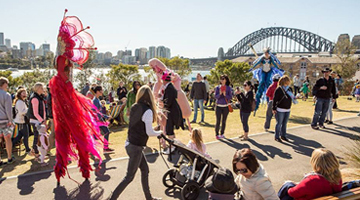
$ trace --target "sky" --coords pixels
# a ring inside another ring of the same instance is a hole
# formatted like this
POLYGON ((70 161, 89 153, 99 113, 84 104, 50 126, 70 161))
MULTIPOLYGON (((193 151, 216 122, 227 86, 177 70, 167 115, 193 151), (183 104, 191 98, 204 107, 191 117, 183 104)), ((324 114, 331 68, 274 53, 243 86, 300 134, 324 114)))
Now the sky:
POLYGON ((170 48, 172 57, 177 55, 192 58, 204 58, 217 56, 218 47, 223 47, 225 52, 245 36, 261 28, 274 27, 285 27, 296 28, 312 32, 335 42, 340 34, 348 33, 351 38, 355 35, 360 35, 359 16, 360 0, 274 0, 270 1, 260 0, 136 0, 53 0, 0 0, 0 32, 4 32, 5 38, 11 39, 11 44, 19 46, 19 42, 34 42, 37 48, 45 42, 49 43, 53 52, 56 47, 56 38, 65 7, 69 10, 67 16, 77 15, 85 26, 92 27, 88 32, 92 34, 99 52, 111 51, 115 55, 118 50, 130 49, 134 52, 136 48, 162 45, 170 48))

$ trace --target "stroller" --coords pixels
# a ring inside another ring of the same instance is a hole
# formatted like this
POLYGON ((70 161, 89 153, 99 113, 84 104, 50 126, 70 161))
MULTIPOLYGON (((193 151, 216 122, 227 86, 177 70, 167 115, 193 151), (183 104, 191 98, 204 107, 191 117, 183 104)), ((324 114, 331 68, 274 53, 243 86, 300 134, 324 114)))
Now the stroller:
MULTIPOLYGON (((174 164, 174 168, 170 168, 162 154, 161 155, 165 163, 169 169, 163 176, 162 181, 165 187, 170 188, 177 186, 182 188, 181 192, 181 196, 183 200, 196 200, 200 193, 200 189, 204 186, 206 179, 214 173, 214 169, 220 168, 220 166, 212 160, 208 158, 189 148, 181 142, 168 139, 163 134, 157 137, 159 139, 163 138, 167 142, 168 142, 171 149, 171 145, 175 146, 178 150, 180 154, 180 157, 176 164, 174 164)), ((170 155, 170 161, 171 159, 171 153, 170 155)))

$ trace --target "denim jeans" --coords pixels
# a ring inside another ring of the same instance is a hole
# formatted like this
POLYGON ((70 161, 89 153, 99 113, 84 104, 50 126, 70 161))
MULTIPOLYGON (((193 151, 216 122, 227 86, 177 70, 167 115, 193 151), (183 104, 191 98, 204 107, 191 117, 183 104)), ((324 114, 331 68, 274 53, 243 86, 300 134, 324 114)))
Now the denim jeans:
POLYGON ((317 98, 315 108, 315 110, 313 118, 311 125, 313 126, 322 125, 324 124, 325 118, 329 108, 330 99, 317 98))
POLYGON ((215 112, 216 114, 216 122, 215 129, 216 135, 219 135, 220 125, 220 121, 221 123, 221 130, 220 134, 223 135, 225 130, 227 117, 229 113, 229 109, 226 105, 226 107, 222 107, 216 106, 215 112))
POLYGON ((127 169, 126 176, 116 188, 113 193, 110 199, 113 200, 118 199, 119 195, 123 192, 127 185, 131 183, 134 178, 138 168, 140 168, 141 174, 141 178, 142 188, 145 195, 145 199, 147 200, 151 200, 152 198, 150 191, 148 178, 149 174, 149 168, 145 157, 143 153, 143 147, 135 145, 134 145, 130 143, 130 144, 126 146, 126 151, 129 157, 128 167, 127 169))
POLYGON ((277 112, 275 116, 276 118, 275 134, 275 138, 277 139, 281 137, 279 136, 286 137, 286 132, 287 124, 290 114, 290 112, 277 112))
POLYGON ((296 186, 294 183, 290 182, 285 182, 281 188, 280 189, 278 193, 278 196, 280 200, 293 200, 294 198, 289 195, 288 192, 289 189, 296 186))
POLYGON ((269 129, 270 127, 271 120, 273 116, 272 110, 273 102, 272 100, 268 102, 268 104, 266 114, 266 120, 264 126, 265 129, 269 129))
POLYGON ((204 121, 204 104, 203 106, 204 100, 202 99, 194 99, 194 116, 193 121, 196 122, 197 118, 198 107, 200 107, 201 115, 201 121, 204 121))
POLYGON ((332 121, 333 117, 333 111, 332 110, 335 103, 335 102, 336 101, 332 102, 332 98, 331 97, 328 110, 326 118, 327 120, 332 121))
POLYGON ((249 129, 248 120, 251 113, 248 113, 240 111, 240 117, 243 127, 244 132, 247 132, 245 133, 249 132, 249 129))

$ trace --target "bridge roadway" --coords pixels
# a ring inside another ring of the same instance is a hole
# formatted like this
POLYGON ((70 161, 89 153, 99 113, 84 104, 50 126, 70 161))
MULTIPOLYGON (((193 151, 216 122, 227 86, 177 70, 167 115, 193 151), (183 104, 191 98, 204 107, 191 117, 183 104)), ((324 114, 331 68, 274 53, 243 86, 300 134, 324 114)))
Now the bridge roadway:
MULTIPOLYGON (((221 165, 231 169, 231 162, 235 149, 240 149, 246 147, 252 148, 259 160, 264 166, 271 178, 275 189, 278 190, 284 181, 289 180, 300 181, 305 173, 311 171, 309 160, 312 152, 314 148, 325 147, 333 151, 341 160, 342 167, 344 167, 348 161, 343 161, 345 146, 351 145, 351 139, 359 138, 360 134, 360 117, 354 117, 335 121, 335 124, 330 126, 325 130, 315 131, 311 129, 309 125, 306 125, 288 130, 288 137, 291 142, 282 144, 275 142, 274 137, 272 133, 262 133, 252 136, 250 141, 242 142, 238 139, 231 139, 213 142, 206 145, 209 153, 214 159, 218 159, 221 165)), ((128 158, 123 158, 110 161, 103 164, 102 175, 95 176, 93 172, 89 181, 84 181, 79 172, 78 168, 74 168, 68 169, 72 178, 80 183, 80 185, 71 180, 66 176, 61 182, 61 187, 56 188, 56 182, 54 174, 50 171, 40 172, 35 174, 25 175, 4 180, 0 183, 1 199, 7 200, 12 199, 40 200, 57 199, 107 199, 111 192, 125 175, 128 158)), ((166 189, 162 184, 161 180, 163 175, 167 169, 163 161, 158 154, 148 156, 148 160, 150 169, 150 187, 153 195, 165 199, 180 199, 180 189, 166 189)), ((119 199, 130 200, 137 200, 144 199, 140 181, 140 171, 138 171, 135 179, 128 187, 119 199)), ((203 189, 199 199, 207 199, 207 193, 203 189)))

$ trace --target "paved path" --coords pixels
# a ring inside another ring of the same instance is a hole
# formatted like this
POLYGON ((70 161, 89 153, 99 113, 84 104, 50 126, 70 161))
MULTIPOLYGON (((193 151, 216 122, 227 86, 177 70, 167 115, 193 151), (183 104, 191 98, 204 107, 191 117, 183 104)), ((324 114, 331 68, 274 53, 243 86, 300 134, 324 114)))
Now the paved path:
MULTIPOLYGON (((351 144, 351 139, 360 137, 360 117, 337 120, 334 125, 330 126, 326 130, 314 131, 308 126, 304 126, 293 128, 288 130, 288 137, 291 142, 282 144, 275 142, 274 137, 272 133, 264 133, 251 136, 251 140, 246 142, 240 142, 239 139, 219 141, 207 144, 208 152, 214 159, 218 159, 221 165, 231 169, 231 160, 235 149, 240 149, 246 147, 252 148, 260 161, 264 166, 271 178, 275 189, 279 189, 282 183, 286 180, 292 180, 297 181, 301 180, 303 174, 311 170, 309 161, 313 149, 321 147, 325 147, 333 151, 340 159, 344 158, 344 146, 351 144)), ((66 177, 61 183, 61 187, 56 188, 56 180, 53 172, 41 172, 34 174, 15 177, 4 180, 0 183, 0 193, 1 199, 31 199, 35 200, 62 199, 106 199, 125 174, 127 163, 127 158, 113 160, 104 164, 103 165, 102 175, 96 176, 93 174, 88 182, 82 178, 77 168, 68 169, 72 178, 78 181, 80 185, 66 177)), ((180 189, 170 190, 166 189, 162 184, 161 180, 163 175, 167 169, 162 158, 156 154, 148 156, 148 160, 150 168, 150 185, 153 195, 163 197, 163 199, 180 199, 180 189)), ((124 192, 120 199, 133 200, 139 200, 144 199, 141 187, 139 171, 134 180, 124 192)), ((204 189, 199 199, 207 199, 207 194, 204 189)), ((346 164, 343 160, 341 164, 346 164)))

